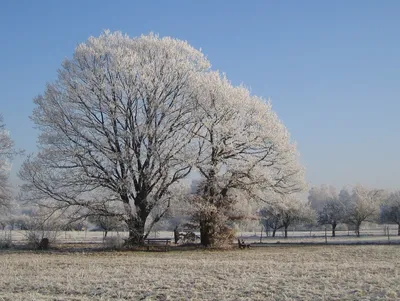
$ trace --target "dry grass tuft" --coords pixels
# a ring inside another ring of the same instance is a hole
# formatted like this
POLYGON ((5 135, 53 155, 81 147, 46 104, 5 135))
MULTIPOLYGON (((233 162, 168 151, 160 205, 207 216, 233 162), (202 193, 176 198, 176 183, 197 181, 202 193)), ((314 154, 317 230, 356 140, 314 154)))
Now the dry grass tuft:
POLYGON ((5 251, 0 254, 0 300, 171 300, 400 300, 400 246, 308 246, 306 247, 281 247, 259 248, 221 252, 200 251, 172 252, 136 252, 76 253, 17 252, 5 251))

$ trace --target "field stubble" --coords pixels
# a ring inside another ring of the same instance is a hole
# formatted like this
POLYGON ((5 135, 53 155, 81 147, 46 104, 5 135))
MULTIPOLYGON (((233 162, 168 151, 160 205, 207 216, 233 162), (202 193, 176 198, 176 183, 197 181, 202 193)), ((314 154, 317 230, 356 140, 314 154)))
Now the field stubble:
POLYGON ((260 248, 219 252, 213 251, 133 252, 73 253, 26 252, 5 251, 0 254, 0 300, 173 300, 400 300, 400 246, 305 246, 303 247, 282 247, 260 248))

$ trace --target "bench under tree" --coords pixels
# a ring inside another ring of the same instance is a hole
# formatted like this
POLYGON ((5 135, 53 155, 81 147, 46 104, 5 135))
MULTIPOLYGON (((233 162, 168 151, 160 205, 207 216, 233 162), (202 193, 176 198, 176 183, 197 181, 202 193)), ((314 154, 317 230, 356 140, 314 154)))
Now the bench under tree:
POLYGON ((146 239, 145 240, 145 244, 147 247, 147 251, 150 251, 150 247, 162 248, 164 251, 168 251, 170 245, 171 239, 167 238, 148 238, 146 239))

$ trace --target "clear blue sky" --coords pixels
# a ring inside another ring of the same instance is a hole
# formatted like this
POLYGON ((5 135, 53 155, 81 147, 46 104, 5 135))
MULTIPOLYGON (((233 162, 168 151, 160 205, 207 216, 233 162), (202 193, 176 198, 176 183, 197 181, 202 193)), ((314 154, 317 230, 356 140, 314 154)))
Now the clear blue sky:
MULTIPOLYGON (((98 36, 104 29, 119 30, 132 36, 153 32, 185 40, 206 54, 214 68, 225 72, 234 84, 243 83, 250 87, 253 93, 272 100, 275 110, 289 129, 300 150, 301 158, 307 169, 307 179, 313 185, 325 183, 339 187, 359 183, 374 187, 400 189, 400 119, 400 1, 172 1, 4 1, 0 3, 1 44, 0 49, 0 109, 17 146, 31 153, 36 151, 36 133, 29 118, 33 108, 32 98, 44 91, 45 83, 53 80, 63 59, 71 56, 76 45, 92 35, 98 36)), ((22 160, 16 159, 11 178, 16 182, 15 174, 22 160)))

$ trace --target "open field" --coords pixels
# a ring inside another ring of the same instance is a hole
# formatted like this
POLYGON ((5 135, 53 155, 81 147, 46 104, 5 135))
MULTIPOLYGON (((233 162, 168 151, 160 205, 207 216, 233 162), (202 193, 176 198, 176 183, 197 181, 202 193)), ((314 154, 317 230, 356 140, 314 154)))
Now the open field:
POLYGON ((219 252, 213 251, 130 252, 74 253, 60 253, 5 251, 0 252, 0 300, 243 300, 400 300, 400 246, 305 246, 303 247, 277 247, 219 252))

